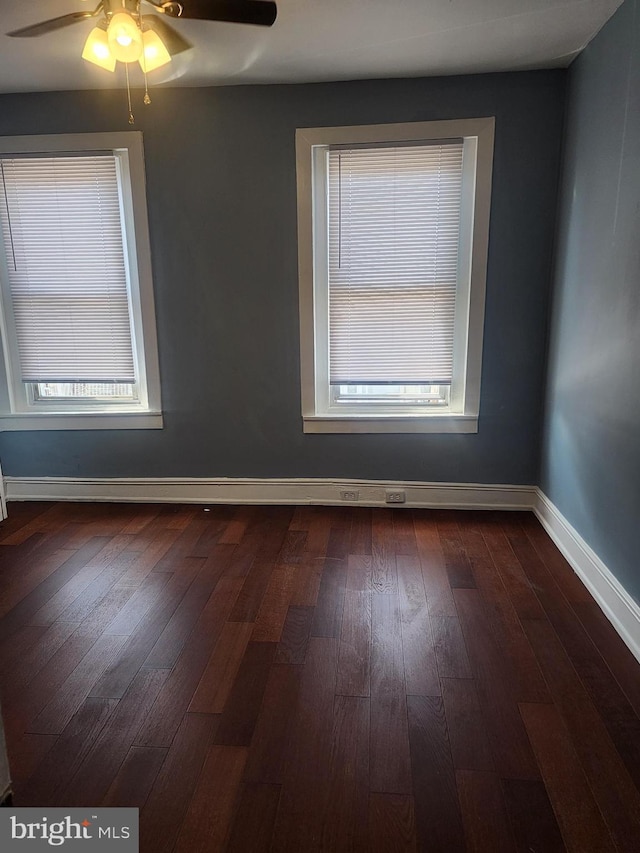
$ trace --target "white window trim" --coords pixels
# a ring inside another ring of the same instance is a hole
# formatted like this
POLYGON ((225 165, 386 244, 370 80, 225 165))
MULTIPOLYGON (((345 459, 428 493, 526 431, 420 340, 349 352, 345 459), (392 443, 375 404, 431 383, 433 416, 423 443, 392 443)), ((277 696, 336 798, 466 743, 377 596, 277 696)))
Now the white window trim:
POLYGON ((341 127, 305 128, 296 130, 296 155, 298 206, 299 302, 301 346, 301 381, 303 428, 306 433, 475 433, 478 429, 486 280, 495 118, 485 117, 463 120, 341 127), (470 258, 460 261, 469 265, 468 311, 456 311, 456 323, 463 322, 468 325, 467 334, 457 334, 454 360, 463 365, 462 391, 455 396, 446 412, 414 408, 398 412, 337 412, 329 406, 326 346, 327 298, 326 247, 322 235, 318 240, 313 219, 326 219, 326 199, 314 191, 316 160, 329 145, 370 144, 460 138, 464 138, 466 147, 476 148, 475 187, 467 186, 463 191, 474 197, 470 258))
MULTIPOLYGON (((72 401, 40 400, 35 403, 28 389, 11 375, 12 366, 18 363, 12 350, 14 335, 7 318, 10 312, 3 296, 0 314, 5 369, 0 371, 0 430, 62 430, 162 428, 160 381, 147 208, 142 132, 129 132, 0 137, 0 157, 10 154, 49 153, 127 150, 128 157, 119 161, 124 184, 131 190, 122 194, 123 215, 126 223, 125 236, 125 257, 128 267, 130 287, 131 314, 138 369, 139 400, 102 405, 98 402, 76 403, 72 401), (126 237, 130 234, 135 236, 131 243, 126 237)), ((4 275, 5 256, 0 252, 0 275, 4 275)))

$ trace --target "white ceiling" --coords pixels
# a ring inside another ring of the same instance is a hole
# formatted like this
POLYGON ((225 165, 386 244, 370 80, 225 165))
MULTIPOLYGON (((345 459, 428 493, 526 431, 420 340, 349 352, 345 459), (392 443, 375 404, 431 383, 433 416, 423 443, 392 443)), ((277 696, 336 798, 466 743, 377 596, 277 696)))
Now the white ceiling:
MULTIPOLYGON (((150 75, 152 85, 193 86, 250 83, 289 83, 386 77, 421 76, 564 67, 585 46, 619 6, 623 0, 278 0, 278 19, 272 28, 184 20, 170 21, 195 47, 175 57, 171 65, 150 75)), ((114 75, 84 62, 80 56, 85 38, 94 24, 88 20, 38 38, 20 39, 0 35, 0 92, 106 88, 123 85, 122 65, 114 75)), ((94 7, 98 0, 0 0, 0 26, 4 32, 70 12, 94 7)), ((139 84, 140 70, 133 68, 132 85, 139 84)))

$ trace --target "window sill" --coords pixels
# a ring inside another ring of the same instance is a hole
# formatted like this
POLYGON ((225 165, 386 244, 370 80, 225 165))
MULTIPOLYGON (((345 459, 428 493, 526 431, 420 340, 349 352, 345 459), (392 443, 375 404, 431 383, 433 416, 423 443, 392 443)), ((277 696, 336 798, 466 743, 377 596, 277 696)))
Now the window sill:
POLYGON ((377 433, 423 433, 440 434, 448 433, 469 434, 478 432, 478 417, 474 415, 448 414, 418 415, 330 415, 303 416, 303 433, 354 433, 358 434, 377 433))
POLYGON ((163 418, 160 412, 145 411, 125 412, 99 412, 54 413, 47 412, 6 414, 0 416, 0 431, 64 430, 101 430, 124 429, 161 429, 163 425, 163 418))

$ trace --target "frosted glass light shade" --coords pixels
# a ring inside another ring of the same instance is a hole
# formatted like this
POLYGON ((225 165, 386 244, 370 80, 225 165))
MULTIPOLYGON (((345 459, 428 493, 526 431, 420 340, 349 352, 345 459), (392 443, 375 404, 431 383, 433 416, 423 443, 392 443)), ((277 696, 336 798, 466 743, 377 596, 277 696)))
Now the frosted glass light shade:
POLYGON ((90 32, 83 49, 82 58, 112 73, 115 69, 116 61, 110 50, 106 31, 100 27, 96 27, 90 32))
POLYGON ((152 30, 147 30, 142 33, 143 45, 143 53, 139 59, 139 63, 143 71, 150 72, 171 62, 171 57, 167 49, 158 34, 152 30))
POLYGON ((110 50, 116 60, 126 63, 138 61, 142 53, 142 32, 133 17, 126 12, 118 12, 112 16, 107 31, 107 37, 110 50))

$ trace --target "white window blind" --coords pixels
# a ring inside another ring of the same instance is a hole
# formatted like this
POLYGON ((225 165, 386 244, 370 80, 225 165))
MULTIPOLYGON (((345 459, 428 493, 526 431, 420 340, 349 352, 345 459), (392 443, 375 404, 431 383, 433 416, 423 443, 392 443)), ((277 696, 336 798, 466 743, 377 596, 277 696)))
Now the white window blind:
POLYGON ((451 384, 453 371, 454 321, 458 268, 458 250, 461 208, 463 145, 462 141, 390 147, 335 149, 329 150, 329 352, 331 384, 451 384))
POLYGON ((0 160, 3 195, 0 212, 9 288, 13 312, 22 382, 136 382, 134 365, 117 162, 115 154, 85 156, 6 157, 0 160))

